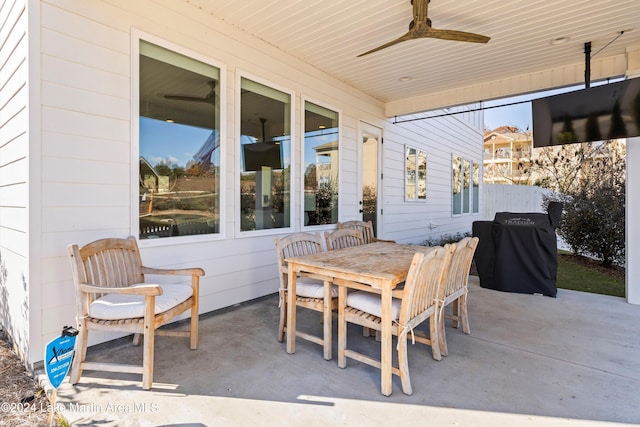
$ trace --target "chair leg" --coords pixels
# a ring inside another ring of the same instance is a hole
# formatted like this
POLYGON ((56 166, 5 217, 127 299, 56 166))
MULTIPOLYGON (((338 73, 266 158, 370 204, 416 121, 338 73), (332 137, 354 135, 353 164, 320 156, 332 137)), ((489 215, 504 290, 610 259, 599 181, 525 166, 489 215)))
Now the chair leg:
POLYGON ((454 301, 452 305, 453 313, 452 320, 453 318, 452 324, 453 328, 457 329, 459 327, 460 313, 461 296, 454 301))
POLYGON ((280 300, 280 315, 278 331, 278 342, 284 342, 286 324, 287 310, 287 301, 286 294, 282 291, 279 298, 280 300))
POLYGON ((196 350, 198 346, 199 336, 199 316, 198 312, 197 303, 194 303, 191 309, 190 332, 190 350, 196 350))
POLYGON ((398 360, 399 370, 401 381, 403 394, 412 395, 412 388, 409 374, 409 370, 407 352, 407 339, 398 339, 398 360))
POLYGON ((70 375, 70 383, 75 384, 79 382, 81 376, 83 371, 82 366, 86 358, 87 344, 88 332, 85 325, 84 321, 81 321, 78 328, 79 332, 76 343, 76 347, 75 354, 72 364, 70 375))
POLYGON ((192 291, 193 289, 192 298, 191 312, 190 329, 190 350, 196 350, 198 346, 199 338, 199 276, 192 276, 192 291))
POLYGON ((134 333, 132 342, 134 346, 138 346, 141 344, 142 340, 142 334, 138 333, 134 333))
POLYGON ((445 326, 444 321, 444 309, 442 315, 438 321, 439 332, 438 333, 438 343, 441 355, 446 357, 448 354, 448 348, 446 338, 445 326))
POLYGON ((434 360, 441 360, 441 355, 439 341, 439 330, 441 327, 439 323, 436 315, 432 315, 430 318, 430 337, 432 353, 434 360))
POLYGON ((143 364, 142 385, 143 389, 147 390, 151 389, 153 381, 154 348, 155 331, 154 316, 155 296, 146 296, 145 301, 144 331, 143 346, 143 364))
POLYGON ((470 331, 468 316, 467 303, 467 294, 465 294, 460 297, 460 307, 461 305, 460 314, 461 321, 462 323, 463 333, 468 334, 472 333, 470 331))

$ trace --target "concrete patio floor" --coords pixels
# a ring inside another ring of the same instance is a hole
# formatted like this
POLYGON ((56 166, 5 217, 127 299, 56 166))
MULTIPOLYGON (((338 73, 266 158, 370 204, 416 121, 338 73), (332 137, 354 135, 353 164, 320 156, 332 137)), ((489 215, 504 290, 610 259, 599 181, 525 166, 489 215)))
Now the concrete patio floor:
MULTIPOLYGON (((409 346, 410 373, 414 392, 410 397, 402 393, 399 377, 393 376, 393 394, 387 398, 380 393, 380 374, 377 369, 349 359, 345 370, 338 367, 334 340, 334 360, 324 361, 321 347, 298 338, 295 355, 285 353, 285 344, 277 341, 278 306, 277 294, 202 316, 200 327, 200 346, 195 352, 188 349, 187 339, 161 336, 156 338, 154 388, 143 392, 138 375, 86 372, 79 383, 72 387, 66 379, 57 392, 57 406, 72 425, 131 426, 436 426, 588 426, 640 424, 640 306, 628 305, 624 299, 559 289, 557 298, 500 292, 479 287, 476 277, 470 279, 469 308, 472 335, 447 327, 449 355, 440 361, 432 360, 430 348, 420 344, 409 346)), ((141 361, 142 348, 132 346, 129 338, 89 348, 89 358, 141 361)), ((379 354, 379 342, 362 336, 361 329, 350 324, 348 344, 372 355, 379 354)), ((322 331, 319 314, 299 308, 299 329, 322 331)))

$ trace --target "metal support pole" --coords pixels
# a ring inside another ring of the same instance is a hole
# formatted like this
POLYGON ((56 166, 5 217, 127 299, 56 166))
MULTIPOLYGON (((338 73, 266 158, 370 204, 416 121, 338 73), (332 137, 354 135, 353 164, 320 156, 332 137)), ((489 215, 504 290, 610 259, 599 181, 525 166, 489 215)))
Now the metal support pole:
POLYGON ((585 42, 584 48, 585 56, 585 88, 589 88, 590 86, 590 79, 591 69, 590 65, 591 49, 591 42, 585 42))

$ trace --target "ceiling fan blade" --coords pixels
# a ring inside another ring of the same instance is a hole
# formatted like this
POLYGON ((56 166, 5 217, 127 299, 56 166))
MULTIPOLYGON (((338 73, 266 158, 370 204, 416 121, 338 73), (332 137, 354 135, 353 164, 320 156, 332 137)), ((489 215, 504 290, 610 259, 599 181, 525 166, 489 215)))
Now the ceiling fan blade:
POLYGON ((415 38, 412 32, 407 32, 407 33, 400 37, 396 39, 375 48, 361 54, 357 55, 357 57, 361 57, 378 51, 394 45, 404 41, 409 40, 415 38))
POLYGON ((467 42, 484 43, 489 43, 490 37, 485 36, 477 34, 467 32, 452 30, 443 30, 432 28, 430 28, 427 37, 429 37, 447 40, 467 42))

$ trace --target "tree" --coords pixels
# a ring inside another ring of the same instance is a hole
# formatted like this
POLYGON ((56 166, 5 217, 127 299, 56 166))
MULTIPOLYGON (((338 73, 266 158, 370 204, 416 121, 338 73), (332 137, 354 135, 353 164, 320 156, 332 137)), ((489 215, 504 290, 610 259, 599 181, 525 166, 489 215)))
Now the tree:
POLYGON ((624 260, 625 252, 625 146, 614 140, 599 144, 597 154, 584 159, 579 168, 579 174, 572 174, 573 183, 568 188, 563 195, 546 198, 547 202, 551 200, 564 202, 564 211, 558 232, 570 246, 573 252, 597 257, 603 265, 609 267, 624 260))
POLYGON ((565 194, 569 194, 581 185, 579 180, 583 173, 583 166, 595 159, 603 155, 606 150, 606 144, 599 143, 587 143, 567 144, 556 146, 545 147, 538 150, 536 157, 531 166, 532 172, 535 176, 539 177, 535 183, 536 185, 556 191, 565 194))

